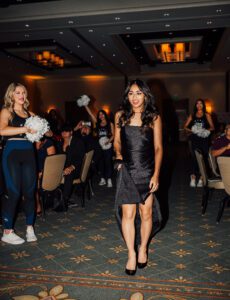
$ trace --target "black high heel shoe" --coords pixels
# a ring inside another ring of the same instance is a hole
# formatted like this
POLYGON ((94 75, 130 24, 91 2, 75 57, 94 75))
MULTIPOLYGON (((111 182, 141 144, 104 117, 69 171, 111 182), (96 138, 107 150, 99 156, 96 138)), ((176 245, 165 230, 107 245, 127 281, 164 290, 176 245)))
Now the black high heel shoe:
POLYGON ((147 265, 148 262, 147 261, 143 263, 139 263, 138 261, 137 265, 139 269, 144 269, 147 265))
POLYGON ((134 276, 136 272, 136 268, 135 270, 131 270, 126 268, 125 271, 126 274, 130 276, 134 276))
POLYGON ((148 252, 146 251, 147 258, 146 262, 143 263, 137 262, 137 266, 139 269, 143 269, 147 266, 148 260, 148 252))

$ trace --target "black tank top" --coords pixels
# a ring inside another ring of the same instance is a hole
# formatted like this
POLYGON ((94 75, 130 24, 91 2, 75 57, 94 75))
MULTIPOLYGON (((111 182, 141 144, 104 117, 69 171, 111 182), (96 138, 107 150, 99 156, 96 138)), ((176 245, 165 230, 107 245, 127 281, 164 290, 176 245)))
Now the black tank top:
POLYGON ((206 115, 205 113, 202 117, 192 116, 192 120, 190 124, 190 129, 193 125, 197 125, 201 128, 207 129, 211 127, 210 126, 207 119, 206 115))
MULTIPOLYGON (((28 118, 30 117, 30 113, 26 110, 26 112, 28 115, 28 117, 24 118, 20 116, 14 111, 13 110, 12 116, 13 114, 11 121, 10 119, 9 125, 13 127, 22 127, 24 126, 27 119, 28 118)), ((13 138, 25 138, 26 136, 26 134, 24 133, 20 134, 19 134, 11 136, 7 136, 6 139, 13 138)))

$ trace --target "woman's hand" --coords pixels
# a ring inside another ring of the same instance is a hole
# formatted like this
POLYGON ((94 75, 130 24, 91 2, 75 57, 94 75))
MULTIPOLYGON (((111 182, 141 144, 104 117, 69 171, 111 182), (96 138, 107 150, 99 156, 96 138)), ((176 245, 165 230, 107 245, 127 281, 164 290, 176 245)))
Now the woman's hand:
POLYGON ((53 132, 50 130, 46 132, 45 135, 47 137, 52 137, 53 136, 53 132))
POLYGON ((28 133, 33 134, 37 133, 37 131, 28 127, 24 127, 25 129, 25 133, 28 133))
POLYGON ((157 191, 159 186, 159 181, 158 176, 153 175, 151 179, 150 178, 149 188, 151 193, 157 191))

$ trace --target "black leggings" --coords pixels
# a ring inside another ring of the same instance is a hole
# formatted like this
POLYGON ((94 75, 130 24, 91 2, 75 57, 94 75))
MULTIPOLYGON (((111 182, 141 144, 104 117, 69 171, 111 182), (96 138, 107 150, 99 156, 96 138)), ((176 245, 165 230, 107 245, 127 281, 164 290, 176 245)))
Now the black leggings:
POLYGON ((26 140, 8 140, 4 149, 2 160, 3 170, 5 181, 7 193, 2 202, 2 213, 3 225, 4 229, 12 229, 14 224, 14 220, 19 199, 23 195, 23 204, 26 217, 26 225, 33 225, 35 216, 35 200, 36 172, 36 166, 34 150, 32 143, 26 140))

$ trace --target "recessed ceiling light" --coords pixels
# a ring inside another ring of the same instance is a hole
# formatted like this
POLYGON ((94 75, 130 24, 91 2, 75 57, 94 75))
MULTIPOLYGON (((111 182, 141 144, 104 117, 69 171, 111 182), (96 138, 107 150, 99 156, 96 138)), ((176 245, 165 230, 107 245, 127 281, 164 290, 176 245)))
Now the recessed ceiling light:
POLYGON ((63 35, 63 31, 60 31, 59 34, 62 35, 63 35))
POLYGON ((74 21, 70 20, 69 19, 68 24, 74 24, 74 21))
POLYGON ((28 28, 31 26, 29 24, 25 24, 25 27, 28 28))
POLYGON ((167 28, 171 26, 170 24, 165 24, 165 28, 166 26, 167 28))
POLYGON ((230 56, 229 57, 228 55, 227 60, 230 60, 230 56))
POLYGON ((211 25, 212 23, 212 21, 210 20, 206 22, 207 25, 211 25))
POLYGON ((126 35, 127 38, 131 37, 129 36, 131 35, 126 35))
POLYGON ((117 56, 115 55, 117 54, 113 54, 113 57, 117 56))
POLYGON ((121 61, 120 64, 123 65, 125 63, 121 61))
POLYGON ((131 30, 131 27, 129 26, 125 28, 127 29, 125 30, 131 30))
POLYGON ((121 20, 120 19, 120 17, 115 17, 114 19, 117 21, 121 20))
POLYGON ((218 30, 216 29, 211 30, 214 32, 215 32, 218 30))
POLYGON ((140 59, 143 59, 143 56, 141 56, 140 59))
POLYGON ((93 58, 95 56, 91 55, 90 58, 93 58))
POLYGON ((107 45, 104 43, 101 45, 104 47, 107 45))
POLYGON ((77 47, 78 48, 82 47, 78 44, 77 47))
POLYGON ((173 32, 170 32, 167 34, 172 35, 173 35, 173 32))
POLYGON ((93 29, 89 29, 88 32, 92 33, 93 31, 93 29))
POLYGON ((26 37, 24 38, 29 38, 30 35, 28 34, 23 35, 26 37))
POLYGON ((217 14, 218 13, 221 13, 223 11, 220 9, 216 9, 217 14))
POLYGON ((56 40, 54 38, 53 43, 56 43, 56 40))
POLYGON ((163 16, 166 17, 170 16, 170 14, 168 13, 164 13, 163 16))

